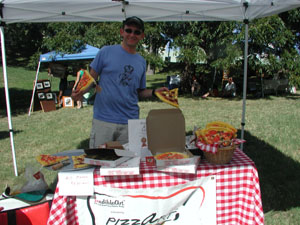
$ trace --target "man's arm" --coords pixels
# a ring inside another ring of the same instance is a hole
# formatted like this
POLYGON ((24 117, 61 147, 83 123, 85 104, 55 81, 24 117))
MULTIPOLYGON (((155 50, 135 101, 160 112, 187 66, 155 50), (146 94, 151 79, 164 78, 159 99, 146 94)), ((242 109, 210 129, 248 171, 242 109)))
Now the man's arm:
POLYGON ((139 98, 149 98, 153 97, 153 94, 158 91, 166 91, 170 90, 166 87, 159 87, 161 88, 153 89, 147 89, 139 90, 139 92, 138 90, 139 98))

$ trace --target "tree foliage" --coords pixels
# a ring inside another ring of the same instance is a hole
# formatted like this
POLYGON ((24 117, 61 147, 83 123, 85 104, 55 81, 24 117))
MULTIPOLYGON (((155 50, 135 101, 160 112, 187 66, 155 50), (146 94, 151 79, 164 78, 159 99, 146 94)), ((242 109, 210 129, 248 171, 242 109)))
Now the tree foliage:
MULTIPOLYGON (((191 77, 203 75, 211 80, 216 74, 216 70, 221 75, 223 70, 235 71, 231 75, 240 77, 243 71, 245 27, 242 22, 145 22, 145 38, 139 47, 139 50, 146 60, 150 69, 157 71, 167 65, 160 56, 167 43, 178 51, 178 59, 181 66, 181 74, 185 91, 190 90, 191 77)), ((28 24, 14 24, 6 26, 7 48, 9 59, 21 58, 28 59, 32 56, 36 58, 42 53, 53 50, 69 53, 73 53, 79 50, 86 43, 100 48, 105 45, 116 44, 121 42, 119 31, 121 23, 117 22, 85 23, 74 22, 68 23, 28 24)), ((250 21, 249 26, 249 49, 248 60, 249 74, 259 76, 263 74, 271 76, 284 76, 289 78, 292 84, 300 84, 299 58, 300 32, 298 24, 300 17, 300 9, 296 9, 281 14, 250 21)))

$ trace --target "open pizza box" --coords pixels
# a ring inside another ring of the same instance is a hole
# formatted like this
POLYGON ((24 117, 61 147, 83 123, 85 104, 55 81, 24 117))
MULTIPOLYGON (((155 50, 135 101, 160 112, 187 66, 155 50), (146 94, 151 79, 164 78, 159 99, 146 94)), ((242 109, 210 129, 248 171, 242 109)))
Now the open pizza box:
POLYGON ((188 158, 179 159, 163 160, 156 160, 155 158, 157 169, 166 172, 174 172, 195 173, 198 164, 200 160, 200 156, 194 156, 190 151, 185 148, 186 143, 185 126, 185 119, 180 109, 175 109, 159 109, 151 110, 148 115, 146 121, 147 130, 148 146, 149 149, 154 156, 162 153, 171 152, 178 152, 187 154, 188 158))
POLYGON ((122 145, 120 145, 116 143, 110 143, 106 145, 106 147, 110 147, 115 146, 113 147, 118 147, 121 149, 113 148, 104 148, 86 149, 84 150, 86 155, 84 160, 84 164, 85 163, 92 165, 110 167, 116 167, 122 163, 134 157, 136 157, 135 156, 134 152, 122 149, 122 145))

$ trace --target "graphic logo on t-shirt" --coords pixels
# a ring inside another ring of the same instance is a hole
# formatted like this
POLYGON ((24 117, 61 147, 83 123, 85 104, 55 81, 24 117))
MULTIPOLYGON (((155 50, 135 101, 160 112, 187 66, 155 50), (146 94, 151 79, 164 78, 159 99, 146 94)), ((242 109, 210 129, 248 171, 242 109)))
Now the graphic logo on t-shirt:
POLYGON ((119 75, 120 80, 120 84, 124 86, 128 86, 131 80, 132 80, 131 75, 133 73, 134 69, 131 65, 125 65, 124 68, 124 72, 119 75))

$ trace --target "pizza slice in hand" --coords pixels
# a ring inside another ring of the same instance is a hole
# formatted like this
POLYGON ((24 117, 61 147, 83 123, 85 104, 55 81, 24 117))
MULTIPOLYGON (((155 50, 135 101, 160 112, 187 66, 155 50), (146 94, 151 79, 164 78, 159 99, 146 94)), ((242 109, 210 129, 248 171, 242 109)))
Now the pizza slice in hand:
POLYGON ((158 98, 164 102, 165 102, 173 106, 178 108, 179 107, 178 100, 178 88, 174 88, 176 89, 172 89, 168 91, 156 91, 155 93, 158 98))
POLYGON ((92 85, 94 84, 96 86, 96 90, 99 92, 101 90, 94 78, 93 78, 87 70, 84 70, 84 73, 80 79, 77 83, 74 89, 77 91, 83 91, 87 89, 92 85))
POLYGON ((37 156, 36 155, 36 160, 43 166, 50 166, 55 164, 69 159, 69 157, 67 156, 55 156, 47 154, 42 154, 37 156))

